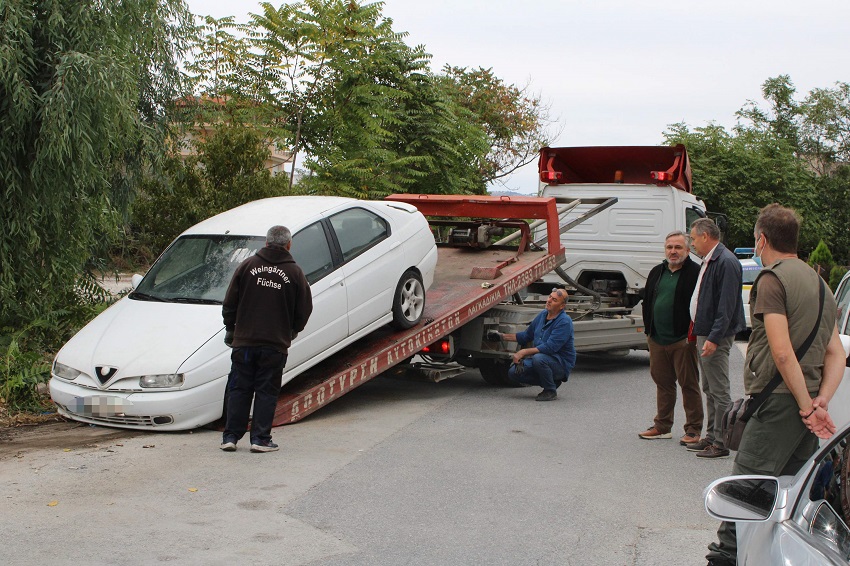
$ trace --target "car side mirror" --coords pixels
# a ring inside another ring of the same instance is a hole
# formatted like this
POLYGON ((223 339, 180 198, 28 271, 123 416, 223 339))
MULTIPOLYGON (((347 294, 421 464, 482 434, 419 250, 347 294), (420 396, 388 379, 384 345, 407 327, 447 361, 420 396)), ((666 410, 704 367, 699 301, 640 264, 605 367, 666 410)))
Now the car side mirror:
POLYGON ((131 279, 132 288, 135 290, 143 279, 143 276, 139 274, 134 274, 131 279))
POLYGON ((743 521, 752 522, 765 521, 771 516, 777 500, 778 490, 778 479, 771 476, 754 476, 734 476, 720 479, 713 482, 705 491, 705 507, 709 515, 721 521, 743 521))

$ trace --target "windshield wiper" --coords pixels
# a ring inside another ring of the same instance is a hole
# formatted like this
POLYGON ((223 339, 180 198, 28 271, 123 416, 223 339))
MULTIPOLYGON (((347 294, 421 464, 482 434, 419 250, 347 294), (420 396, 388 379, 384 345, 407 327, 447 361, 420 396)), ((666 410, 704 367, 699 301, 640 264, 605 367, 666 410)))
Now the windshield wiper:
POLYGON ((194 304, 210 304, 221 305, 222 301, 210 299, 187 297, 173 297, 168 299, 170 302, 174 302, 194 304))
POLYGON ((166 299, 159 297, 139 292, 135 291, 128 295, 129 298, 134 299, 149 301, 166 302, 166 299))

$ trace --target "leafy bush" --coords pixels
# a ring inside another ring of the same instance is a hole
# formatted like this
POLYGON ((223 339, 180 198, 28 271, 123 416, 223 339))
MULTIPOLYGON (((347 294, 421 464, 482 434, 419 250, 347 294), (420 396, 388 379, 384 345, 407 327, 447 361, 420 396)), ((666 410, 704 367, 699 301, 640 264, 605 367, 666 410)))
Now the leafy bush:
POLYGON ((22 328, 3 327, 0 331, 0 399, 10 410, 38 412, 50 408, 50 402, 39 390, 39 385, 48 382, 52 358, 60 347, 79 329, 108 306, 111 301, 109 294, 99 286, 93 274, 87 272, 77 283, 72 296, 66 298, 70 308, 49 312, 22 328))
POLYGON ((288 194, 288 177, 284 174, 273 176, 265 168, 265 161, 269 155, 268 142, 258 132, 246 127, 221 125, 212 136, 194 144, 197 155, 182 159, 176 156, 169 159, 163 176, 147 179, 141 184, 139 194, 132 206, 132 229, 125 234, 123 248, 112 253, 131 265, 149 265, 177 235, 193 225, 209 217, 253 200, 288 194))

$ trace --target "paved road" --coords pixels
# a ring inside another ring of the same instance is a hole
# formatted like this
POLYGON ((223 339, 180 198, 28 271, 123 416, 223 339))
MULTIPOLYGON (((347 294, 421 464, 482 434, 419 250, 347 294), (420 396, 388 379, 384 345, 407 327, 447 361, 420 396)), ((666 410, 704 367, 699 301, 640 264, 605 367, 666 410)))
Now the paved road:
MULTIPOLYGON (((699 565, 717 524, 703 510, 702 491, 709 482, 730 472, 732 460, 700 461, 673 440, 644 441, 636 435, 650 424, 654 411, 654 387, 650 380, 646 352, 622 358, 583 357, 555 403, 535 403, 536 388, 492 389, 474 371, 438 384, 378 378, 298 424, 274 430, 282 452, 251 455, 241 444, 236 454, 218 451, 219 433, 205 430, 175 434, 126 434, 95 427, 81 427, 49 439, 21 438, 0 447, 0 529, 4 534, 4 564, 133 564, 434 565, 438 564, 699 565)), ((734 349, 732 362, 733 394, 740 392, 742 356, 734 349)), ((682 408, 677 408, 677 429, 683 421, 682 408)))

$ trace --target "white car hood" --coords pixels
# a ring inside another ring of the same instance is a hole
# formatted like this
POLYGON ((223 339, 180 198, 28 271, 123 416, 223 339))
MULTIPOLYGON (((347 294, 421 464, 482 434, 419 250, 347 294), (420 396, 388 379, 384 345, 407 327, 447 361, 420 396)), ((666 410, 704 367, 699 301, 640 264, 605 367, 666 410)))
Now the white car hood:
MULTIPOLYGON (((118 368, 110 382, 127 377, 134 377, 145 374, 165 374, 177 372, 189 357, 223 329, 221 309, 220 305, 199 305, 135 300, 124 298, 97 317, 75 335, 58 353, 57 360, 61 363, 83 372, 97 380, 95 370, 98 365, 118 368)), ((222 341, 219 350, 228 350, 222 341)))

